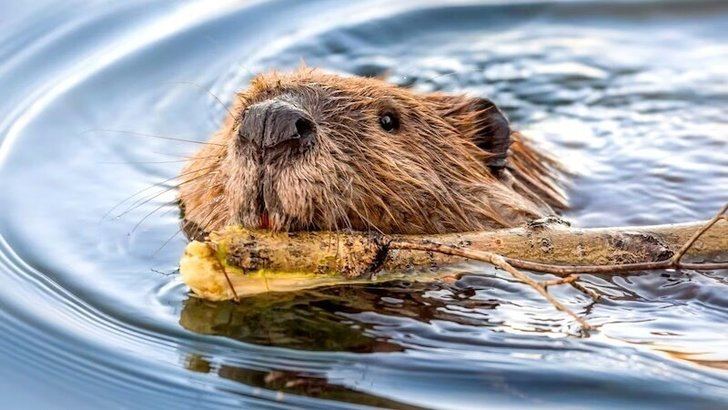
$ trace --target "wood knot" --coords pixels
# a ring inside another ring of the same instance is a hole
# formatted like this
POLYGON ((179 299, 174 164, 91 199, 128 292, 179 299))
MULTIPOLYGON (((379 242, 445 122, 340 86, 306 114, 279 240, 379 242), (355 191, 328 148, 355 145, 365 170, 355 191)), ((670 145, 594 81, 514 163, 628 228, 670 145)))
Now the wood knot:
POLYGON ((615 255, 619 255, 619 263, 634 263, 647 260, 654 262, 664 261, 671 258, 674 254, 663 240, 654 234, 639 232, 624 232, 609 238, 609 244, 616 250, 615 255))
POLYGON ((553 249, 553 245, 552 241, 548 238, 545 237, 540 239, 540 250, 544 253, 550 253, 553 249))

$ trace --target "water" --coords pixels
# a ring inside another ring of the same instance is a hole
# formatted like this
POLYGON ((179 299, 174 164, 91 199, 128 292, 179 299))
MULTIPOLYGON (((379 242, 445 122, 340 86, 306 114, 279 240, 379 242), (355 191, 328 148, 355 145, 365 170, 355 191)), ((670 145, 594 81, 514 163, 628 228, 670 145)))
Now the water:
MULTIPOLYGON (((204 140, 220 124, 225 108, 191 82, 211 90, 226 102, 257 71, 307 64, 338 72, 382 76, 390 81, 424 90, 465 91, 491 97, 507 111, 515 125, 560 157, 577 172, 569 188, 573 206, 566 216, 580 226, 668 223, 708 218, 725 202, 728 179, 728 3, 716 1, 570 2, 387 2, 383 1, 239 2, 108 2, 88 1, 0 5, 0 281, 0 393, 6 408, 38 408, 283 406, 330 407, 355 404, 391 407, 593 407, 716 408, 728 405, 728 301, 725 272, 693 273, 655 272, 622 278, 588 277, 586 284, 608 296, 597 305, 567 288, 555 292, 565 303, 602 328, 589 338, 578 337, 574 323, 526 287, 484 265, 470 265, 470 274, 454 284, 408 284, 338 287, 250 298, 239 305, 190 300, 174 269, 185 241, 179 235, 173 192, 163 193, 137 208, 132 201, 113 207, 138 190, 175 175, 195 145, 109 131, 130 131, 204 140)), ((163 191, 164 183, 146 192, 148 198, 163 191)))

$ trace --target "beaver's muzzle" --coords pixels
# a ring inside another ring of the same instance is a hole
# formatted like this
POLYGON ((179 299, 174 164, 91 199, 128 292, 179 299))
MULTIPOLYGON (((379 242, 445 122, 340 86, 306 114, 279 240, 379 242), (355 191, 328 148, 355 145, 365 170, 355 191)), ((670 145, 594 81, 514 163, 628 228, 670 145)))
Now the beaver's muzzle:
POLYGON ((279 99, 274 99, 251 105, 245 112, 243 121, 239 131, 239 136, 243 143, 251 143, 264 157, 267 153, 277 151, 302 152, 311 147, 315 140, 316 125, 310 115, 303 110, 286 101, 279 99))

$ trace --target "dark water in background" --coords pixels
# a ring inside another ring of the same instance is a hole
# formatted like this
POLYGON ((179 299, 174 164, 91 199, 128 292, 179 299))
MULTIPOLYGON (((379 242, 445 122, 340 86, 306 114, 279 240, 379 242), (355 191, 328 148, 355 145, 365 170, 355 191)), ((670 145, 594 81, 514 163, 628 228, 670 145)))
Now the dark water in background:
POLYGON ((40 408, 278 406, 330 407, 352 403, 391 407, 593 407, 716 408, 728 406, 728 296, 724 271, 682 276, 659 272, 614 279, 591 277, 585 282, 609 297, 597 305, 567 288, 556 295, 602 329, 588 338, 578 338, 574 324, 522 285, 484 265, 471 265, 472 274, 453 284, 339 287, 251 298, 238 306, 191 300, 173 270, 185 241, 177 236, 160 248, 178 228, 172 191, 124 214, 133 201, 102 217, 120 201, 152 183, 174 176, 195 145, 100 131, 110 129, 205 139, 220 123, 225 110, 205 92, 182 82, 196 82, 228 101, 255 71, 307 64, 345 73, 384 75, 391 81, 425 90, 465 91, 491 97, 506 110, 516 125, 579 172, 569 190, 574 206, 566 216, 581 226, 665 223, 707 218, 728 199, 728 1, 575 2, 388 2, 384 1, 238 2, 72 2, 0 5, 0 347, 0 395, 6 408, 40 408), (157 213, 134 226, 157 207, 157 213))

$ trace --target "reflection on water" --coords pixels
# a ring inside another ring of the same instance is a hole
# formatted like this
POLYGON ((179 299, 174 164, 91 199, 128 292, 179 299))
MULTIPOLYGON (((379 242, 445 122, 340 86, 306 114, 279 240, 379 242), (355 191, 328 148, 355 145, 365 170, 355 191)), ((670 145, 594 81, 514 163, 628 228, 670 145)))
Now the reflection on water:
POLYGON ((507 112, 514 124, 562 159, 576 174, 569 188, 573 206, 566 216, 579 226, 663 223, 709 218, 727 199, 721 187, 728 185, 728 79, 725 23, 728 18, 728 3, 720 1, 544 1, 540 2, 460 1, 276 1, 242 2, 165 2, 129 1, 114 4, 47 2, 22 5, 0 4, 0 63, 0 277, 0 391, 10 408, 205 407, 347 407, 352 403, 393 408, 420 407, 725 407, 728 387, 728 304, 726 272, 654 272, 614 278, 588 276, 585 285, 607 296, 597 304, 567 286, 555 290, 558 297, 601 329, 588 338, 580 337, 575 324, 527 288, 491 267, 475 264, 456 282, 431 284, 397 282, 372 286, 342 286, 246 298, 240 305, 190 299, 174 271, 182 247, 173 185, 169 180, 131 197, 151 184, 174 177, 196 144, 144 136, 148 133, 202 141, 216 129, 226 111, 202 86, 226 101, 257 71, 308 64, 344 74, 375 75, 415 89, 474 93, 492 98, 507 112))
POLYGON ((401 351, 401 347, 369 336, 359 327, 352 326, 351 322, 340 315, 341 310, 358 311, 374 309, 376 304, 372 302, 374 292, 360 292, 344 287, 338 287, 324 291, 306 291, 299 293, 268 294, 245 298, 238 304, 231 302, 216 303, 193 298, 185 301, 179 322, 184 328, 198 333, 225 336, 249 343, 303 349, 330 351, 374 352, 401 351))
POLYGON ((230 302, 211 302, 191 297, 184 302, 179 322, 184 328, 198 333, 224 336, 249 343, 310 350, 358 352, 362 353, 404 351, 406 347, 384 337, 378 337, 374 324, 358 318, 364 312, 370 316, 394 316, 429 323, 433 321, 447 321, 464 325, 485 326, 489 324, 485 317, 473 318, 447 310, 449 298, 461 309, 485 310, 497 307, 497 301, 470 299, 477 293, 473 287, 460 288, 442 283, 424 283, 390 282, 374 286, 356 285, 336 286, 297 292, 263 294, 244 298, 238 303, 230 302))
POLYGON ((311 396, 319 399, 358 404, 381 408, 404 409, 413 409, 421 407, 408 405, 371 394, 365 394, 335 384, 329 383, 325 375, 302 372, 273 370, 269 371, 256 370, 247 368, 221 365, 218 369, 213 369, 210 362, 197 355, 192 355, 187 358, 186 368, 194 372, 209 373, 214 370, 220 377, 248 385, 276 391, 276 401, 286 404, 286 397, 291 394, 311 396))

